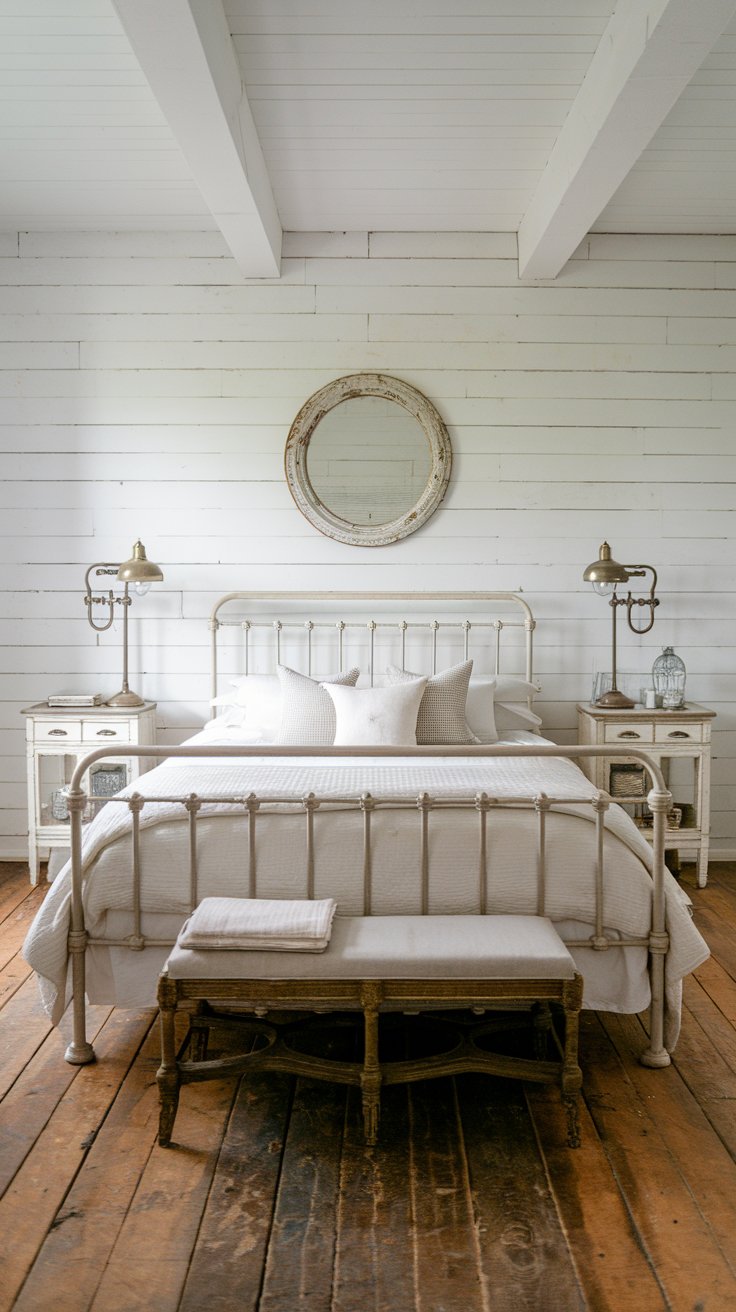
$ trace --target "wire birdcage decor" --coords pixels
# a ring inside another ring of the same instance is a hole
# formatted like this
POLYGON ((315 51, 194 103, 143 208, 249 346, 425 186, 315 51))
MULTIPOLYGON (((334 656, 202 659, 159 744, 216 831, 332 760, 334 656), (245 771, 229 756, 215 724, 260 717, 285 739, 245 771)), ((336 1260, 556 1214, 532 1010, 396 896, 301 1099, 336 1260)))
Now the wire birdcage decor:
POLYGON ((675 709, 683 706, 686 677, 686 668, 684 662, 674 651, 673 647, 669 646, 664 648, 661 654, 655 659, 652 669, 652 675, 653 685, 657 694, 662 697, 662 706, 666 709, 675 709))

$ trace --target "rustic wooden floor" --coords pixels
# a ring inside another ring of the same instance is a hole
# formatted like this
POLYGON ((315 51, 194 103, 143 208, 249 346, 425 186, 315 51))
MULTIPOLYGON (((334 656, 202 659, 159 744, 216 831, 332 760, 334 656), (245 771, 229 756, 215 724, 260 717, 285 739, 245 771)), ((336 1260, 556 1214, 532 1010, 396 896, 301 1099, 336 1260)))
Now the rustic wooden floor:
POLYGON ((569 1151, 557 1092, 472 1075, 385 1092, 379 1149, 363 1148, 355 1093, 276 1075, 188 1087, 182 1094, 174 1150, 157 1148, 156 1013, 92 1009, 98 1064, 72 1069, 62 1059, 67 1033, 51 1030, 38 1004, 36 985, 18 951, 44 889, 30 891, 21 863, 0 865, 0 1308, 24 1312, 235 1312, 574 1312, 727 1312, 736 1306, 736 865, 713 867, 706 891, 683 875, 713 957, 686 982, 683 1032, 671 1068, 651 1072, 636 1063, 645 1036, 638 1018, 585 1014, 582 1035, 584 1094, 582 1148, 569 1151))

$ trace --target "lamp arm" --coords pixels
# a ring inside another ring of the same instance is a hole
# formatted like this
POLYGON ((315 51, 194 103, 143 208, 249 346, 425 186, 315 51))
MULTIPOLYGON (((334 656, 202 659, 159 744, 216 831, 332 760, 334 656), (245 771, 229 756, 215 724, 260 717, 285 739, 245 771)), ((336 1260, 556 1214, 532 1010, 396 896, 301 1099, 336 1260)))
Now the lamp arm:
POLYGON ((648 571, 652 577, 648 596, 635 598, 629 592, 626 601, 626 609, 628 625, 632 632, 639 634, 647 634, 653 626, 655 609, 659 604, 659 600, 655 595, 657 580, 657 573, 653 566, 645 565, 627 565, 625 568, 630 577, 644 577, 648 571), (649 608, 649 621, 643 628, 632 624, 632 610, 634 606, 644 606, 649 608))
POLYGON ((97 632, 105 632, 112 626, 114 615, 114 606, 116 599, 112 591, 108 592, 107 596, 93 596, 90 577, 94 570, 97 576, 108 575, 116 575, 119 566, 109 563, 100 562, 89 567, 85 575, 85 604, 87 608, 87 618, 92 629, 97 632), (95 623, 92 614, 92 604, 106 605, 108 609, 108 617, 106 623, 95 623))

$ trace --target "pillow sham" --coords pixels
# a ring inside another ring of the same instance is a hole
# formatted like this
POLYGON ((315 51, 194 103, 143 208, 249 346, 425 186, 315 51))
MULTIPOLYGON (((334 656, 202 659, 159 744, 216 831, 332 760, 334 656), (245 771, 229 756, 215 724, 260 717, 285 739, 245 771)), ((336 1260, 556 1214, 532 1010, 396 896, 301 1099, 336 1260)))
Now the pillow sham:
POLYGON ((529 699, 533 699, 539 691, 538 686, 520 677, 506 676, 497 676, 494 694, 494 710, 497 732, 501 735, 507 732, 518 730, 535 731, 542 723, 542 718, 529 708, 529 699))
MULTIPOLYGON (((429 677, 420 703, 416 725, 416 743, 422 745, 455 745, 473 743, 479 741, 466 722, 466 703, 473 662, 469 660, 429 677)), ((393 665, 386 669, 387 686, 399 686, 422 677, 393 665)))
POLYGON ((525 705, 520 703, 510 704, 494 703, 494 710, 497 733, 502 737, 506 732, 520 730, 535 731, 542 723, 542 719, 525 705))
POLYGON ((336 685, 353 688, 359 676, 359 669, 355 668, 320 682, 285 666, 279 665, 277 671, 281 692, 281 719, 275 742, 280 744, 325 746, 332 745, 335 735, 336 722, 335 709, 327 690, 336 685))
POLYGON ((336 746, 366 745, 371 746, 415 746, 417 742, 417 719, 420 705, 427 682, 427 678, 418 678, 405 683, 389 686, 359 689, 334 683, 322 685, 333 704, 336 717, 334 740, 336 746))

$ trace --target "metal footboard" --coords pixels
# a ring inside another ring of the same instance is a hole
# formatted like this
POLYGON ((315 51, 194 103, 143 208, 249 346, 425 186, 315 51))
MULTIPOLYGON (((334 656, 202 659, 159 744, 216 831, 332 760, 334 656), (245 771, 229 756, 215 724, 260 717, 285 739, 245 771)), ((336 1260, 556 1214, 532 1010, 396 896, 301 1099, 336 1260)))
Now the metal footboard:
POLYGON ((521 808, 536 811, 537 915, 546 915, 547 869, 547 818, 555 806, 591 806, 595 815, 596 835, 594 933, 586 939, 566 939, 567 947, 585 947, 600 951, 612 948, 647 947, 651 990, 649 1046, 640 1058, 644 1065, 661 1067, 671 1060, 664 1044, 664 964, 669 945, 665 916, 664 865, 666 816, 673 801, 658 764, 642 752, 624 744, 599 746, 515 745, 398 748, 184 746, 180 747, 127 746, 96 749, 77 764, 67 795, 71 826, 72 895, 68 946, 72 965, 73 1039, 64 1056, 72 1065, 94 1061, 94 1051, 86 1035, 86 949, 94 942, 140 950, 147 946, 170 946, 169 942, 145 936, 142 929, 140 823, 143 806, 153 802, 175 802, 188 820, 189 896, 191 910, 199 901, 198 825, 203 805, 222 802, 244 809, 249 829, 248 896, 258 896, 257 844, 255 840, 259 819, 275 806, 301 811, 304 817, 305 897, 314 897, 315 863, 314 812, 351 808, 362 814, 363 915, 372 913, 372 823, 377 810, 416 811, 421 873, 421 914, 428 914, 430 894, 430 828, 433 814, 458 809, 477 812, 478 914, 493 914, 487 903, 488 819, 495 808, 521 808), (464 798, 433 796, 424 791, 416 797, 363 794, 321 798, 312 793, 295 801, 293 796, 223 794, 212 792, 167 797, 132 795, 109 799, 106 805, 125 807, 131 812, 133 934, 121 940, 92 940, 86 928, 83 897, 82 828, 88 797, 81 784, 86 773, 96 761, 113 757, 184 758, 315 757, 445 757, 546 757, 619 756, 642 763, 652 785, 646 800, 653 815, 653 889, 651 923, 646 937, 611 938, 606 935, 603 922, 605 816, 611 804, 610 795, 599 791, 593 796, 556 798, 543 792, 525 796, 496 798, 483 792, 464 798))

